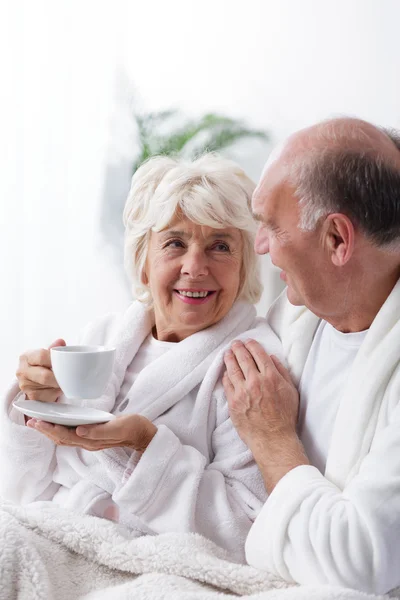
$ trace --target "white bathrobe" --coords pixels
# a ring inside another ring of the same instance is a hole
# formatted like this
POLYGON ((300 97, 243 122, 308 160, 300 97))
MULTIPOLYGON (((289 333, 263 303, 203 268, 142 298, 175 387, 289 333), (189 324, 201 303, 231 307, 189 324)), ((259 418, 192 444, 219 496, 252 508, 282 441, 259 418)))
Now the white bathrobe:
MULTIPOLYGON (((199 332, 177 344, 142 370, 128 393, 129 402, 119 402, 124 414, 139 413, 156 423, 158 431, 141 458, 134 452, 121 448, 90 452, 69 447, 57 447, 42 434, 24 426, 23 416, 10 406, 18 391, 17 383, 12 386, 2 405, 0 428, 0 493, 5 499, 26 504, 37 500, 51 500, 72 510, 112 518, 130 529, 139 529, 144 533, 181 532, 199 532, 229 551, 233 560, 244 561, 244 542, 250 527, 266 498, 263 482, 251 454, 234 429, 230 419, 221 381, 224 351, 233 339, 258 339, 268 351, 282 357, 281 344, 264 319, 257 318, 255 308, 247 303, 237 302, 225 318, 213 327, 199 332)), ((84 402, 88 405, 121 414, 115 404, 128 366, 153 326, 152 318, 140 303, 134 302, 124 315, 106 317, 88 327, 81 341, 86 344, 116 345, 115 368, 106 392, 101 398, 84 402)))
MULTIPOLYGON (((400 585, 400 282, 398 282, 373 322, 352 366, 351 372, 340 402, 324 475, 312 466, 299 466, 285 475, 274 489, 252 527, 246 542, 246 556, 250 565, 267 570, 288 580, 306 584, 323 583, 342 585, 374 593, 384 593, 400 585)), ((298 385, 319 319, 305 308, 289 305, 285 291, 270 310, 268 320, 282 342, 292 376, 298 385)))

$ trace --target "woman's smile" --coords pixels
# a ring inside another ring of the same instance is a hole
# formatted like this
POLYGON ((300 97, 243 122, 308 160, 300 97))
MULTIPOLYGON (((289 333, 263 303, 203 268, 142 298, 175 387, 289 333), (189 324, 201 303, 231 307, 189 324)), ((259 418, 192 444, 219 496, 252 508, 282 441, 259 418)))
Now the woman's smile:
POLYGON ((198 224, 185 217, 177 214, 168 227, 158 232, 152 230, 146 259, 145 274, 153 298, 156 335, 160 341, 181 340, 220 321, 231 309, 237 297, 240 288, 243 251, 243 242, 240 230, 230 227, 218 229, 198 224))
POLYGON ((174 294, 183 302, 189 304, 195 305, 204 304, 208 302, 211 298, 215 296, 216 292, 215 290, 205 290, 183 289, 174 289, 174 294))

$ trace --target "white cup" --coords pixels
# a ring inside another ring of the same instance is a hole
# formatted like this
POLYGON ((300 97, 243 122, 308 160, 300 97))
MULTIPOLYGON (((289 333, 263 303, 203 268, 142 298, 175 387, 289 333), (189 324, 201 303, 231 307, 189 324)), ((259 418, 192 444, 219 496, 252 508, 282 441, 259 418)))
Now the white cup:
POLYGON ((97 398, 103 394, 110 378, 113 368, 115 356, 115 348, 100 346, 64 346, 54 347, 50 349, 51 362, 54 375, 59 386, 67 398, 74 399, 90 399, 97 398))

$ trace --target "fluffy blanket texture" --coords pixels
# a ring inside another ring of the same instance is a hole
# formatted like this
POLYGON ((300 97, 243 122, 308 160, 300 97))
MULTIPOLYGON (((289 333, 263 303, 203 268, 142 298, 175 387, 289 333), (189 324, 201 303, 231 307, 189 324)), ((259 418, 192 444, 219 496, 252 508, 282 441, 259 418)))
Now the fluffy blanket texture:
POLYGON ((229 562, 224 551, 198 534, 166 534, 154 536, 129 533, 120 525, 92 516, 74 514, 49 502, 38 502, 22 507, 7 503, 0 503, 0 600, 73 600, 78 599, 95 600, 158 600, 169 598, 180 600, 207 600, 237 598, 256 600, 381 600, 390 596, 373 596, 351 590, 327 586, 294 586, 254 568, 229 562))

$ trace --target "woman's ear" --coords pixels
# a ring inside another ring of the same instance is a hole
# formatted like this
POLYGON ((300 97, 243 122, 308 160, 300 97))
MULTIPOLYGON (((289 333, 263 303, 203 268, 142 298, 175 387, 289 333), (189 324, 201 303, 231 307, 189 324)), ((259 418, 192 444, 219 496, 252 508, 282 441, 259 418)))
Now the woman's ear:
POLYGON ((147 286, 149 282, 148 280, 147 271, 147 259, 146 262, 143 268, 141 275, 141 283, 147 286))
POLYGON ((352 256, 354 249, 354 241, 355 234, 354 227, 350 219, 345 215, 341 213, 327 215, 324 225, 324 238, 325 246, 334 265, 340 267, 345 265, 352 256))

